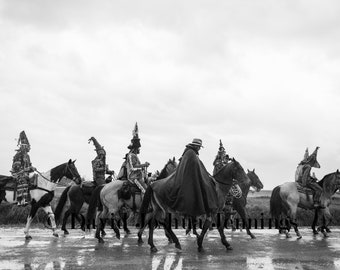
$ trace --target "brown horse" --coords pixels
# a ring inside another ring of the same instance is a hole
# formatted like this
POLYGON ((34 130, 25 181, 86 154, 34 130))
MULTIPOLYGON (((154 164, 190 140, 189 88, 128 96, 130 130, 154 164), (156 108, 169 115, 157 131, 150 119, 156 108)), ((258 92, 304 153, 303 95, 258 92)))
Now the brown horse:
MULTIPOLYGON (((163 225, 167 233, 175 244, 175 248, 181 249, 181 246, 177 237, 172 230, 168 212, 174 215, 182 213, 178 213, 167 205, 163 203, 161 198, 152 190, 152 183, 148 188, 144 197, 141 213, 146 215, 143 216, 144 224, 148 224, 150 221, 148 242, 152 253, 157 251, 153 241, 153 233, 156 222, 163 225), (151 205, 152 209, 152 212, 148 211, 151 205)), ((234 183, 233 179, 240 181, 245 181, 248 177, 240 164, 234 158, 233 160, 223 167, 214 177, 216 185, 215 184, 219 205, 219 209, 215 212, 205 213, 206 218, 200 235, 197 236, 198 251, 203 251, 203 240, 206 233, 211 224, 214 217, 223 210, 225 203, 225 197, 234 183)), ((230 245, 227 241, 224 232, 224 222, 221 222, 218 228, 222 243, 226 248, 227 250, 232 249, 230 245)), ((141 228, 138 234, 139 241, 141 241, 141 232, 145 228, 141 228)), ((225 216, 222 213, 222 221, 225 216)), ((190 217, 194 219, 198 217, 190 217)))
MULTIPOLYGON (((280 225, 279 230, 285 232, 288 239, 290 237, 289 230, 292 225, 299 240, 302 237, 299 231, 296 216, 298 207, 308 210, 312 210, 315 209, 313 201, 313 196, 311 192, 307 193, 299 192, 297 182, 287 182, 274 188, 270 200, 270 210, 272 217, 280 221, 283 220, 280 218, 286 218, 288 223, 288 229, 280 225)), ((323 189, 321 197, 321 206, 315 210, 320 211, 325 219, 325 226, 327 227, 332 218, 330 213, 329 206, 331 202, 331 198, 340 186, 340 173, 338 169, 336 172, 328 174, 321 180, 317 182, 323 189)), ((326 237, 328 232, 323 232, 326 237)))

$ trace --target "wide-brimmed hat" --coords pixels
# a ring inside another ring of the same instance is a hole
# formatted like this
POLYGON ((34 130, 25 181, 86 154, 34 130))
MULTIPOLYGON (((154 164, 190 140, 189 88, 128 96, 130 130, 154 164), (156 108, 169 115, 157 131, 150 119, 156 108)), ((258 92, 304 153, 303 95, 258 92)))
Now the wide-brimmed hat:
POLYGON ((189 145, 201 147, 203 148, 202 144, 202 140, 197 138, 194 138, 192 142, 190 143, 189 144, 189 145))

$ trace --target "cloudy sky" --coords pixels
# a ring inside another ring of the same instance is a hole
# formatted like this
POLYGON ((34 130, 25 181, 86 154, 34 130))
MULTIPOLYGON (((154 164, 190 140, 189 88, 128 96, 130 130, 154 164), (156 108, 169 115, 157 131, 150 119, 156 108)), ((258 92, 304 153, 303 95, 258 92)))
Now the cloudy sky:
POLYGON ((142 147, 140 159, 151 163, 149 171, 161 170, 169 158, 180 157, 186 144, 196 137, 201 138, 204 146, 199 155, 210 172, 221 139, 229 155, 236 158, 245 169, 255 169, 267 190, 287 181, 293 181, 296 167, 303 156, 306 146, 311 152, 320 145, 318 160, 322 167, 314 172, 319 178, 340 168, 340 1, 291 0, 283 1, 260 0, 210 1, 136 1, 32 0, 28 1, 0 0, 0 146, 0 174, 9 174, 20 130, 25 130, 31 145, 31 162, 42 172, 71 159, 77 159, 76 165, 81 175, 88 180, 92 179, 91 161, 95 156, 94 146, 87 141, 93 135, 105 147, 110 168, 118 172, 131 139, 134 123, 138 122, 142 147))

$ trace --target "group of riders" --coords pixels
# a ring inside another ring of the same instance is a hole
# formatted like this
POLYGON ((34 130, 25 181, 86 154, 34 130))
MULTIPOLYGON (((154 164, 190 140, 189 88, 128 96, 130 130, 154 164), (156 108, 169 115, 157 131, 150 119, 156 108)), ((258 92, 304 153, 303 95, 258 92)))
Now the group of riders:
MULTIPOLYGON (((18 148, 13 159, 11 174, 16 179, 17 185, 16 197, 18 205, 26 206, 30 200, 28 191, 31 177, 36 170, 32 165, 29 155, 30 145, 24 130, 19 134, 18 144, 18 148)), ((133 130, 131 142, 128 146, 129 152, 125 155, 124 160, 117 177, 118 180, 127 180, 138 187, 143 194, 147 187, 146 179, 148 178, 147 169, 150 164, 149 162, 141 163, 138 156, 141 146, 140 139, 138 133, 138 126, 136 122, 133 130)), ((319 206, 322 189, 316 182, 317 180, 314 174, 311 174, 311 168, 321 168, 317 160, 317 152, 319 148, 317 146, 313 153, 309 155, 307 147, 303 160, 298 165, 296 170, 295 181, 301 186, 305 188, 311 188, 314 192, 314 207, 319 206)), ((98 142, 96 138, 91 137, 88 142, 93 142, 97 156, 92 162, 93 178, 94 183, 99 186, 112 181, 115 172, 109 169, 106 159, 106 152, 103 147, 98 142)), ((214 169, 213 176, 231 160, 226 152, 221 140, 219 141, 219 148, 216 157, 213 163, 214 169)), ((193 141, 187 145, 183 154, 180 159, 179 168, 183 159, 188 151, 194 151, 196 160, 199 160, 199 151, 202 147, 202 139, 193 139, 193 141)), ((202 162, 200 162, 200 174, 204 173, 210 175, 206 170, 202 162)), ((197 177, 197 175, 191 177, 197 177)))

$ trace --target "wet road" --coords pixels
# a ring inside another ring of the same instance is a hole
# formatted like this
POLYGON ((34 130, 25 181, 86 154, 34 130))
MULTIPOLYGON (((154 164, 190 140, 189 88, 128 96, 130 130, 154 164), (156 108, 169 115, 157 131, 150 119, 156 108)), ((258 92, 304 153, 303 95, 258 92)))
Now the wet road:
POLYGON ((166 269, 241 269, 309 269, 340 269, 340 228, 332 228, 329 238, 325 238, 321 235, 313 236, 310 229, 301 229, 303 238, 297 241, 296 237, 288 239, 278 234, 277 230, 252 230, 257 238, 251 239, 242 231, 233 232, 226 230, 228 240, 233 247, 233 251, 228 251, 221 245, 217 230, 210 231, 203 244, 205 249, 204 253, 198 253, 195 236, 186 236, 183 229, 174 230, 181 242, 182 250, 177 250, 173 244, 169 244, 161 229, 156 230, 154 241, 159 251, 155 254, 151 254, 144 234, 145 243, 141 246, 137 245, 136 230, 132 230, 132 234, 119 240, 113 236, 112 230, 108 228, 104 244, 98 244, 94 236, 94 231, 84 233, 79 230, 70 230, 70 235, 57 238, 52 237, 51 232, 47 229, 32 229, 31 234, 33 239, 29 241, 24 241, 23 228, 14 228, 6 227, 0 229, 0 269, 118 269, 122 270, 139 269, 151 269, 155 270, 166 269))

